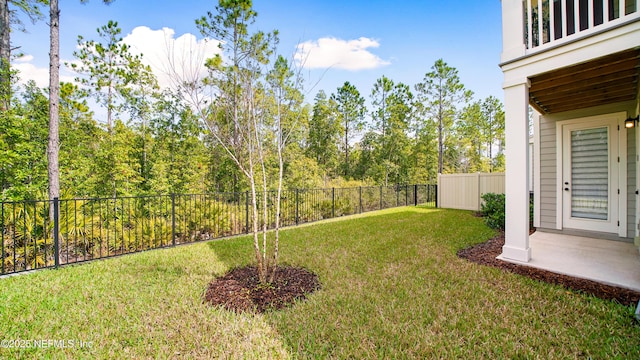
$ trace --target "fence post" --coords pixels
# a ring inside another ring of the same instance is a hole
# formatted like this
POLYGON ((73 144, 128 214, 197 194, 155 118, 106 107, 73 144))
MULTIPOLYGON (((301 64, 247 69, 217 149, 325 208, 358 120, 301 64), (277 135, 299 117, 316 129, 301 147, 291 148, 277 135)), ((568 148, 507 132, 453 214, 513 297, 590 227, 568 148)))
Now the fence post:
POLYGON ((295 195, 295 220, 297 226, 299 223, 299 190, 300 189, 296 188, 295 195))
POLYGON ((405 184, 405 206, 409 205, 408 204, 408 184, 405 184))
POLYGON ((475 175, 476 180, 477 184, 477 200, 476 211, 480 211, 481 201, 481 176, 480 172, 477 172, 475 175))
POLYGON ((332 188, 332 218, 335 218, 335 188, 332 188))
POLYGON ((436 184, 434 185, 432 185, 434 189, 435 199, 435 207, 438 208, 438 185, 436 184))
POLYGON ((380 186, 380 210, 384 207, 382 207, 383 205, 383 197, 382 199, 383 193, 382 186, 380 186))
POLYGON ((249 233, 249 193, 247 190, 245 193, 245 232, 248 233, 249 233))
POLYGON ((414 184, 414 206, 417 206, 418 204, 418 196, 417 191, 418 193, 418 185, 416 184, 414 184))
POLYGON ((363 212, 362 195, 362 186, 359 186, 359 212, 361 213, 363 212))
POLYGON ((55 197, 53 200, 53 230, 54 252, 54 260, 55 268, 58 268, 60 264, 59 261, 59 252, 60 254, 59 245, 59 198, 55 197))
POLYGON ((171 208, 172 206, 171 214, 172 228, 171 226, 172 245, 175 246, 176 244, 175 229, 176 231, 175 211, 175 193, 171 193, 171 208))

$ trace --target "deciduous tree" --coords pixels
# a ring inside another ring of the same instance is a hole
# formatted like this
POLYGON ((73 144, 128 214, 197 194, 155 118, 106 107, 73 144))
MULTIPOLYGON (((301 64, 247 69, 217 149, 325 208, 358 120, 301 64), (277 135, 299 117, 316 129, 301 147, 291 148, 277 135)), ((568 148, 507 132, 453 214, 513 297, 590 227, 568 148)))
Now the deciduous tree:
MULTIPOLYGON (((220 46, 227 59, 218 54, 206 63, 211 74, 202 82, 193 82, 195 91, 203 86, 211 86, 216 97, 210 101, 204 96, 191 96, 190 99, 201 99, 191 103, 209 128, 209 133, 226 152, 248 180, 251 197, 254 246, 259 278, 262 283, 268 282, 269 269, 274 274, 277 261, 277 247, 268 248, 267 236, 268 216, 268 179, 270 171, 267 163, 269 151, 275 151, 281 154, 287 136, 282 115, 287 113, 279 107, 290 98, 279 96, 281 90, 289 94, 290 71, 281 57, 276 59, 271 72, 267 69, 278 42, 277 32, 265 33, 260 30, 250 35, 249 26, 254 23, 257 15, 250 0, 221 0, 216 8, 216 14, 210 13, 195 21, 203 36, 212 37, 221 41, 220 46), (275 118, 268 109, 276 103, 275 118), (260 186, 263 196, 258 200, 260 186), (259 214, 263 216, 260 230, 259 214), (259 233, 262 233, 262 246, 259 240, 259 233), (260 200, 261 209, 257 208, 260 200)), ((279 183, 282 178, 280 166, 279 183)))

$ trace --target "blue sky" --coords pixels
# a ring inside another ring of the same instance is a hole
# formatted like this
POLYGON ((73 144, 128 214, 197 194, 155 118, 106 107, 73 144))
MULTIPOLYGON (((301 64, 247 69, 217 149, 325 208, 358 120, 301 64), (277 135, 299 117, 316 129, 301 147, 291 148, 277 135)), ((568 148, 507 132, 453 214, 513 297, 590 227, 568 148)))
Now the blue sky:
MULTIPOLYGON (((498 66, 501 49, 501 21, 499 0, 456 0, 448 1, 426 0, 385 1, 325 0, 320 1, 286 0, 255 0, 254 7, 258 13, 256 28, 266 31, 277 29, 280 34, 279 52, 290 58, 300 44, 311 50, 307 66, 316 66, 305 71, 308 86, 318 81, 317 87, 308 91, 307 101, 311 102, 319 89, 331 94, 347 80, 355 85, 367 100, 374 82, 384 75, 397 82, 402 82, 412 86, 421 81, 435 61, 440 58, 458 70, 462 82, 480 99, 492 95, 502 99, 502 74, 498 66)), ((114 19, 119 23, 126 41, 152 59, 167 58, 157 54, 146 54, 165 47, 167 36, 171 41, 191 39, 192 46, 204 46, 213 51, 213 42, 205 46, 193 20, 213 10, 218 1, 206 0, 117 0, 109 6, 97 0, 82 5, 79 0, 61 1, 61 61, 72 61, 78 35, 95 39, 97 28, 114 19)), ((14 63, 22 72, 22 79, 35 79, 44 87, 47 83, 49 36, 46 21, 34 25, 26 23, 27 33, 12 33, 12 42, 26 56, 14 63)), ((62 68, 62 80, 71 80, 74 74, 62 68)))

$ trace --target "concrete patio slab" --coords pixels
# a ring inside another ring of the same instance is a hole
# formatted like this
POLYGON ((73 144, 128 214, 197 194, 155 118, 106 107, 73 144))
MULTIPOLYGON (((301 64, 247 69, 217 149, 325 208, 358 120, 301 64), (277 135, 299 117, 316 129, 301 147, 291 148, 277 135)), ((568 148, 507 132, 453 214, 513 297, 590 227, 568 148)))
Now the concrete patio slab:
POLYGON ((537 231, 529 237, 532 257, 528 263, 509 261, 519 264, 543 269, 554 272, 596 281, 607 284, 640 291, 640 251, 631 243, 609 240, 598 239, 569 235, 537 231))

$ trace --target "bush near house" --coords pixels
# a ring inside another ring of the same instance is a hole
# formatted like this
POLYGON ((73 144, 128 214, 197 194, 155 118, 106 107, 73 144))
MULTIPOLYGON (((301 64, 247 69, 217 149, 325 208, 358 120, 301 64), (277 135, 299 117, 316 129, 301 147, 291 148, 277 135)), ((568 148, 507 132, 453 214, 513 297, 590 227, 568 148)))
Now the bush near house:
POLYGON ((481 207, 481 211, 482 215, 485 219, 486 225, 494 229, 504 230, 505 226, 505 195, 503 194, 487 193, 482 195, 483 202, 481 207))
MULTIPOLYGON (((487 225, 494 229, 505 230, 505 194, 486 193, 481 196, 483 202, 481 208, 481 213, 484 218, 487 225)), ((534 229, 533 226, 534 211, 533 196, 531 193, 529 203, 529 219, 530 229, 534 229)))

